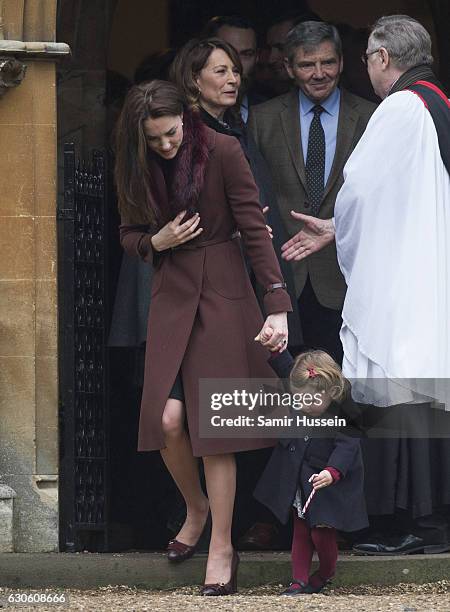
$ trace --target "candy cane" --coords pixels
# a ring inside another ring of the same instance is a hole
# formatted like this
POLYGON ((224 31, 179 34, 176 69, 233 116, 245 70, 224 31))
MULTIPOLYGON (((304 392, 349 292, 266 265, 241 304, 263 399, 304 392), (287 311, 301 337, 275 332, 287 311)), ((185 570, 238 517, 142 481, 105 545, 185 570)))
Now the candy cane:
MULTIPOLYGON (((313 488, 302 510, 303 515, 306 512, 310 503, 316 491, 314 488, 313 488)), ((308 482, 312 482, 317 475, 318 477, 318 474, 313 474, 308 481, 308 482)))

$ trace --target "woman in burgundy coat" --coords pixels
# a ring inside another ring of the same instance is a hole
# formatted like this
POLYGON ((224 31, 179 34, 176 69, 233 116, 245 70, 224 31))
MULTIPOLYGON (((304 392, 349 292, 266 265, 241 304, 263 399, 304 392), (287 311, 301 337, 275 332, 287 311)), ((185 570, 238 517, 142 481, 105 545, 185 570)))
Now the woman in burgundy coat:
MULTIPOLYGON (((285 347, 287 342, 286 314, 291 305, 258 201, 258 192, 247 162, 236 139, 217 133, 205 126, 196 114, 183 108, 182 96, 174 85, 163 81, 151 81, 131 89, 125 102, 117 132, 116 178, 122 222, 120 230, 122 247, 129 253, 153 262, 155 269, 152 288, 138 449, 143 451, 158 450, 187 503, 187 518, 176 538, 168 544, 169 560, 182 561, 193 554, 210 510, 212 518, 212 530, 203 595, 223 595, 235 591, 238 558, 231 544, 231 526, 235 492, 235 452, 271 446, 271 441, 260 439, 207 439, 199 437, 199 379, 273 377, 267 362, 267 351, 285 347), (264 301, 267 318, 264 323, 247 274, 239 243, 242 238, 258 282, 267 289, 264 301), (203 458, 208 497, 202 492, 198 474, 197 457, 203 458), (255 336, 266 326, 274 329, 264 347, 254 342, 255 336)), ((230 74, 223 96, 237 95, 240 74, 230 74)))

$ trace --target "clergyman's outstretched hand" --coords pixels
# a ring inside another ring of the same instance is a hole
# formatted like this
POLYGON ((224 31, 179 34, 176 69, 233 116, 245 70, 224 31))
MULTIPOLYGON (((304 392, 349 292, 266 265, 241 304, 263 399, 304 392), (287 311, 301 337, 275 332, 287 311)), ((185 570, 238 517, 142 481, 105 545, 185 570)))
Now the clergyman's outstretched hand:
POLYGON ((282 246, 282 255, 283 259, 288 260, 299 261, 320 250, 332 242, 335 236, 335 231, 332 219, 321 219, 308 215, 291 211, 291 215, 296 219, 303 222, 304 226, 301 230, 282 246))

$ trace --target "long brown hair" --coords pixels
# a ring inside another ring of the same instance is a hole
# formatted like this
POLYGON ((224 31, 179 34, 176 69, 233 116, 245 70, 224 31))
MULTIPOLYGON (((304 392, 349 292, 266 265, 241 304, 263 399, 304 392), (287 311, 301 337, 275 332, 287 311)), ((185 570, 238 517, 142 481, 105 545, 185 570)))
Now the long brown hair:
POLYGON ((158 219, 158 205, 155 199, 155 191, 154 178, 151 174, 147 142, 143 124, 146 119, 182 115, 184 107, 182 94, 173 83, 159 80, 154 80, 132 87, 128 93, 116 128, 116 148, 115 177, 120 214, 127 222, 149 224, 154 224, 158 219))
POLYGON ((202 40, 198 39, 193 39, 187 42, 177 54, 172 64, 170 71, 170 77, 176 84, 182 93, 189 108, 199 108, 199 102, 200 94, 196 79, 201 71, 207 64, 210 56, 215 49, 221 49, 228 55, 241 76, 243 71, 241 61, 238 53, 235 48, 225 41, 218 38, 210 38, 202 40))

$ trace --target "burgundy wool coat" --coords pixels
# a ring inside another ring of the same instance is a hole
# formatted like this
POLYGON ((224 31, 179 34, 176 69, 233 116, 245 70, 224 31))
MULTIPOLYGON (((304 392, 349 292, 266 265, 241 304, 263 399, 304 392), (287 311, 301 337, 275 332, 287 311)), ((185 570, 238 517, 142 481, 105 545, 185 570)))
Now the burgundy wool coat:
MULTIPOLYGON (((192 241, 154 257, 150 240, 152 234, 144 226, 122 223, 121 228, 121 243, 126 252, 154 261, 155 269, 152 286, 139 431, 138 451, 159 450, 165 446, 162 428, 162 414, 177 373, 181 369, 188 427, 194 455, 201 456, 256 449, 274 445, 270 439, 212 439, 199 437, 199 378, 268 378, 275 376, 267 362, 269 351, 253 340, 264 322, 246 270, 238 238, 230 239, 238 229, 257 279, 265 287, 283 280, 258 199, 258 191, 248 164, 237 140, 204 127, 209 154, 197 206, 201 219, 202 234, 192 241)), ((264 299, 266 314, 291 311, 291 303, 286 290, 279 288, 267 294, 264 299)))

